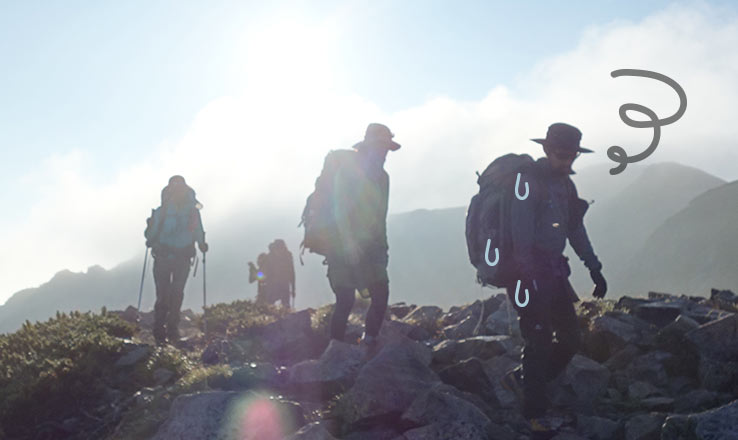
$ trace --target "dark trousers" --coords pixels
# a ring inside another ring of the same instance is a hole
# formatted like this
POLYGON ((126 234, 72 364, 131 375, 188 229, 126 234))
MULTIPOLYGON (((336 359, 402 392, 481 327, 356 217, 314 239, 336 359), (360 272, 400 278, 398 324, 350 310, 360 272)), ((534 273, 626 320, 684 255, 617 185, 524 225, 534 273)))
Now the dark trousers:
POLYGON ((154 325, 153 332, 156 342, 163 342, 166 336, 172 341, 179 339, 178 325, 180 318, 180 311, 183 300, 185 286, 190 268, 190 258, 168 256, 155 258, 153 270, 156 292, 156 300, 154 308, 154 325))
MULTIPOLYGON (((376 337, 379 333, 386 310, 389 296, 389 286, 387 281, 381 281, 371 284, 368 288, 371 298, 371 303, 366 317, 365 330, 368 336, 376 337)), ((331 338, 343 341, 347 325, 348 318, 355 301, 355 288, 351 287, 334 287, 333 290, 336 297, 336 303, 331 322, 331 338)))
MULTIPOLYGON (((546 384, 558 376, 565 368, 580 346, 580 337, 577 319, 571 296, 567 289, 567 279, 557 276, 545 276, 537 279, 538 291, 529 290, 530 296, 529 302, 525 308, 517 307, 520 318, 520 328, 525 343, 522 361, 524 398, 523 413, 526 418, 541 417, 549 406, 546 396, 546 384), (552 341, 554 331, 556 335, 556 342, 552 341)), ((515 286, 507 291, 514 303, 515 286)), ((520 299, 524 300, 523 286, 521 286, 520 299)))

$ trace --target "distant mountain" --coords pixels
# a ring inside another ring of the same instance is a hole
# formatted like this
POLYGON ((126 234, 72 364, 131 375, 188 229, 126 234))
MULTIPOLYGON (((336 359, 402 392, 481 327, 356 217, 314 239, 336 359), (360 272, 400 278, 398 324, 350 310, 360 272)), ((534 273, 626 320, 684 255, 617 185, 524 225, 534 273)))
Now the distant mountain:
POLYGON ((712 287, 736 290, 738 286, 738 180, 708 191, 691 201, 688 206, 668 219, 648 237, 642 249, 630 262, 628 269, 635 284, 649 290, 660 290, 681 294, 702 295, 712 287))
MULTIPOLYGON (((648 237, 668 218, 687 206, 692 199, 706 191, 724 184, 723 180, 695 168, 674 163, 660 163, 641 168, 630 176, 625 176, 630 169, 620 175, 612 176, 604 169, 599 182, 589 180, 590 188, 580 183, 578 189, 582 198, 595 200, 584 219, 595 250, 603 263, 605 274, 613 291, 624 292, 634 289, 639 292, 640 286, 631 282, 630 270, 626 262, 631 260, 633 255, 639 251, 648 237), (602 182, 612 182, 612 186, 621 188, 615 192, 602 182), (623 175, 624 183, 618 182, 623 175)), ((571 250, 568 254, 572 260, 575 271, 571 281, 579 290, 585 292, 591 288, 592 283, 587 272, 571 250)))
MULTIPOLYGON (((612 295, 631 294, 643 295, 649 290, 673 290, 681 292, 685 285, 695 286, 690 292, 706 294, 711 286, 733 288, 737 285, 721 265, 731 266, 736 271, 736 246, 730 238, 713 237, 693 243, 691 237, 704 235, 702 223, 686 223, 676 230, 666 220, 680 212, 687 212, 705 203, 699 196, 691 205, 690 200, 703 193, 711 201, 712 188, 723 187, 724 181, 694 168, 671 163, 635 167, 618 176, 610 176, 606 164, 585 169, 574 176, 581 197, 595 201, 585 219, 594 248, 603 261, 612 295), (669 240, 692 243, 693 249, 707 255, 721 255, 722 261, 711 261, 710 270, 699 274, 678 260, 667 244, 669 240), (647 276, 633 274, 650 267, 657 275, 653 284, 647 276), (672 278, 672 260, 680 270, 672 278), (657 252, 642 251, 644 243, 657 252), (686 277, 692 284, 679 281, 686 277)), ((464 234, 465 207, 435 210, 421 210, 389 216, 388 235, 390 247, 390 302, 402 301, 419 304, 436 304, 445 307, 490 295, 476 284, 474 272, 467 258, 464 234)), ((207 235, 211 246, 207 266, 208 304, 255 297, 256 286, 248 283, 247 261, 256 261, 258 253, 265 251, 269 242, 279 237, 284 238, 295 257, 297 281, 297 304, 299 308, 314 307, 334 301, 320 256, 304 255, 304 266, 299 263, 299 246, 302 230, 297 228, 299 212, 286 212, 277 217, 260 218, 253 212, 234 213, 231 223, 207 235)), ((16 293, 0 310, 0 333, 15 330, 27 319, 40 320, 53 315, 56 310, 98 310, 102 305, 119 310, 137 302, 141 274, 142 256, 107 271, 95 266, 83 275, 62 271, 44 285, 16 293)), ((188 281, 183 308, 199 310, 202 306, 202 262, 196 276, 188 281)), ((592 284, 584 267, 569 248, 573 273, 572 282, 582 297, 588 297, 592 284)), ((155 295, 149 259, 144 287, 143 311, 152 309, 155 295)), ((718 221, 724 211, 727 219, 734 212, 736 204, 714 202, 709 207, 709 213, 718 221)), ((730 234, 730 223, 721 224, 709 232, 730 234)))

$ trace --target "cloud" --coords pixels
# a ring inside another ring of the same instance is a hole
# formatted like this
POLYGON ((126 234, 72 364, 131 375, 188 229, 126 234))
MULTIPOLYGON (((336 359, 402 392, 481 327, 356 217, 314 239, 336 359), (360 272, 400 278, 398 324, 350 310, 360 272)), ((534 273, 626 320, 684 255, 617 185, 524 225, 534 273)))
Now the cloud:
MULTIPOLYGON (((143 251, 142 230, 150 209, 158 204, 159 191, 171 174, 183 174, 206 206, 202 214, 207 228, 214 230, 245 211, 256 215, 287 210, 298 216, 328 149, 348 148, 361 139, 367 122, 387 122, 404 148, 389 155, 386 166, 391 176, 391 212, 465 205, 476 190, 474 171, 480 171, 495 157, 510 151, 538 156, 541 148, 528 139, 543 136, 549 123, 565 120, 583 129, 583 143, 597 153, 580 159, 579 167, 607 161, 606 150, 610 145, 622 145, 632 156, 649 144, 652 130, 627 127, 618 117, 618 106, 630 101, 648 106, 662 118, 673 114, 679 104, 675 93, 663 83, 641 78, 610 78, 610 71, 626 67, 658 71, 680 82, 688 96, 687 112, 681 120, 663 129, 661 144, 648 162, 675 161, 698 167, 727 179, 738 179, 738 155, 733 146, 738 136, 735 105, 738 100, 738 18, 712 6, 673 6, 638 22, 616 22, 584 30, 578 47, 544 60, 510 84, 490 86, 490 92, 480 101, 462 101, 440 95, 416 106, 388 114, 369 99, 347 93, 320 78, 330 77, 331 59, 311 64, 308 52, 336 37, 329 33, 298 47, 300 65, 289 64, 289 54, 279 58, 265 51, 277 64, 253 62, 248 68, 259 80, 234 95, 217 99, 201 110, 181 137, 158 144, 138 165, 121 170, 101 185, 92 176, 97 165, 80 150, 52 157, 21 183, 37 198, 22 224, 4 224, 0 237, 9 250, 0 256, 4 283, 2 296, 41 283, 63 267, 79 271, 95 263, 109 267, 143 251), (271 72, 278 68, 277 80, 270 82, 271 72)), ((303 38, 310 30, 300 28, 294 38, 303 38)), ((280 41, 280 50, 290 47, 289 41, 280 41)))

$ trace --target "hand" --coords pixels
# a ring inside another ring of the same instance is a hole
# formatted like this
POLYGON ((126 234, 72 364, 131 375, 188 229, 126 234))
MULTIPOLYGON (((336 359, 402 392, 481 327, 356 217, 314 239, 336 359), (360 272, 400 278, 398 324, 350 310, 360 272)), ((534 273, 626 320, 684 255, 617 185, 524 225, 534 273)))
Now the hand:
POLYGON ((152 246, 152 245, 151 241, 147 240, 146 241, 146 246, 147 248, 151 248, 152 246))
POLYGON ((595 284, 595 288, 593 292, 592 296, 596 298, 604 298, 607 291, 607 283, 605 279, 600 270, 594 270, 589 272, 592 280, 595 284))
POLYGON ((207 243, 197 243, 199 244, 199 248, 202 253, 206 253, 208 251, 209 247, 207 243))

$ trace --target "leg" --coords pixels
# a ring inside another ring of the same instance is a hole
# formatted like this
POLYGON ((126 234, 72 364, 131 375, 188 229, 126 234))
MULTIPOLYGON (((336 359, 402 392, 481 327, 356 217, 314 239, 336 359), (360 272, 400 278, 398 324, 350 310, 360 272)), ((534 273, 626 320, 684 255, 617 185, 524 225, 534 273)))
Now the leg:
POLYGON ((336 298, 336 303, 331 322, 331 338, 343 341, 347 324, 347 321, 355 300, 355 289, 352 287, 335 287, 334 291, 336 298))
POLYGON ((167 322, 167 331, 170 342, 179 340, 179 335, 178 326, 180 318, 180 311, 183 300, 184 293, 184 289, 190 269, 190 263, 189 258, 185 259, 178 259, 175 263, 173 270, 173 275, 171 293, 169 300, 169 310, 167 322))
POLYGON ((527 306, 519 309, 521 332, 525 342, 522 361, 523 373, 523 392, 524 396, 523 415, 527 418, 541 417, 549 406, 545 394, 546 382, 552 347, 552 333, 550 303, 550 284, 539 280, 539 290, 530 292, 530 299, 527 306))
POLYGON ((580 345, 580 335, 577 318, 574 306, 571 299, 567 293, 565 284, 566 280, 562 280, 558 283, 562 286, 554 292, 552 307, 552 327, 556 335, 556 341, 553 345, 548 376, 549 381, 554 379, 564 370, 571 359, 579 349, 580 345))
POLYGON ((171 288, 171 272, 166 260, 163 257, 154 259, 153 272, 156 290, 156 300, 154 308, 154 320, 153 333, 156 343, 162 343, 166 340, 165 324, 170 301, 169 300, 171 288))
POLYGON ((378 336, 385 314, 388 302, 389 290, 388 281, 380 281, 369 286, 369 290, 371 297, 371 304, 366 316, 365 329, 368 336, 374 337, 378 336))

